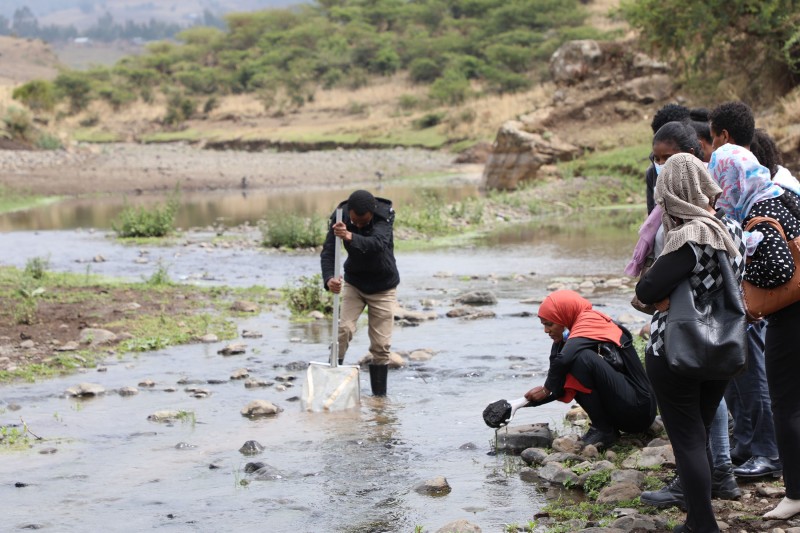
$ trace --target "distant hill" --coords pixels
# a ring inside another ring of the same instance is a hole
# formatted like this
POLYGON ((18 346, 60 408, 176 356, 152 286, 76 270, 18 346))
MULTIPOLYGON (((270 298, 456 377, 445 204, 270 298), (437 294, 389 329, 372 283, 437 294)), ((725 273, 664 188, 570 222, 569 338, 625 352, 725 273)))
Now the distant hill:
POLYGON ((109 13, 118 21, 146 22, 154 18, 160 21, 185 24, 191 24, 195 17, 201 16, 204 10, 208 10, 217 15, 232 12, 240 12, 293 5, 301 2, 294 0, 3 0, 0 4, 0 15, 10 20, 16 10, 27 6, 43 25, 72 25, 80 29, 88 27, 95 23, 100 16, 109 13))
POLYGON ((45 79, 49 80, 55 78, 58 73, 59 59, 48 45, 39 40, 19 39, 4 36, 0 36, 0 87, 14 85, 34 79, 45 79))

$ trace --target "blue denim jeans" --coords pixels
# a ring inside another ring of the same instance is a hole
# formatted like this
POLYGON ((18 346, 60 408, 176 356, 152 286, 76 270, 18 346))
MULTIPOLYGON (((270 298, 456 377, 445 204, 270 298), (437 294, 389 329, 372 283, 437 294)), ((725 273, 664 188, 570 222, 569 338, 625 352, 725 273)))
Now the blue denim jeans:
POLYGON ((748 344, 749 352, 746 370, 729 382, 724 395, 734 420, 733 440, 738 452, 756 456, 773 458, 778 456, 778 452, 771 404, 766 375, 764 354, 766 322, 763 320, 748 327, 748 344))

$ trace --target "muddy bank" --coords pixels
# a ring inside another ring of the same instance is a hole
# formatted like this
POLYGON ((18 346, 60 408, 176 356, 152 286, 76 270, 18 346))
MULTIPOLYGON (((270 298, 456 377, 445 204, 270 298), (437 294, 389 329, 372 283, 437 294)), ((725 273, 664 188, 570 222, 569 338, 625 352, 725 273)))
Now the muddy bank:
POLYGON ((41 195, 78 195, 104 193, 132 193, 173 189, 179 183, 182 190, 297 188, 373 186, 380 182, 405 177, 463 172, 473 174, 482 172, 480 167, 453 164, 453 154, 419 149, 334 150, 303 152, 208 150, 184 143, 143 145, 121 144, 81 146, 69 151, 0 151, 0 186, 41 195))

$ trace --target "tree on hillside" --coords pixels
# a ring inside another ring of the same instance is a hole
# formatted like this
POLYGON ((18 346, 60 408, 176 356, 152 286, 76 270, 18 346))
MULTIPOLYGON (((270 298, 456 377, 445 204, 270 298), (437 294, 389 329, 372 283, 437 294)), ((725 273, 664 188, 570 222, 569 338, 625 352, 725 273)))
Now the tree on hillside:
POLYGON ((745 96, 757 98, 767 84, 785 92, 797 83, 800 72, 800 0, 623 0, 620 9, 621 14, 634 27, 640 30, 642 38, 657 52, 678 62, 689 80, 705 80, 707 87, 715 87, 719 81, 745 74, 745 96))

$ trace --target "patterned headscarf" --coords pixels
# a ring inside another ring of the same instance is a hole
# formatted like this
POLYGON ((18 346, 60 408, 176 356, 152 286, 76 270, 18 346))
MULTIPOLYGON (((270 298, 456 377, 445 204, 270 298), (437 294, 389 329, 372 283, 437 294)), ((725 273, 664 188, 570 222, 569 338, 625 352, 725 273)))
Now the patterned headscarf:
POLYGON ((730 144, 726 144, 713 152, 709 165, 709 172, 722 189, 722 194, 716 203, 717 207, 722 208, 727 215, 740 223, 746 218, 750 210, 755 203, 767 199, 780 196, 784 190, 772 182, 770 171, 759 163, 755 156, 748 150, 740 146, 730 144))
POLYGON ((570 330, 569 337, 583 337, 605 342, 612 342, 619 346, 622 334, 622 330, 615 324, 610 317, 592 308, 592 303, 580 296, 577 292, 569 290, 558 290, 549 294, 543 301, 538 310, 538 317, 547 321, 564 326, 570 330))
POLYGON ((700 160, 691 154, 680 153, 672 156, 667 160, 656 184, 655 199, 664 211, 662 221, 665 231, 665 242, 662 255, 679 249, 687 242, 692 242, 702 245, 709 245, 718 250, 726 250, 731 257, 737 258, 740 254, 724 223, 706 209, 722 191, 712 179, 700 160))

